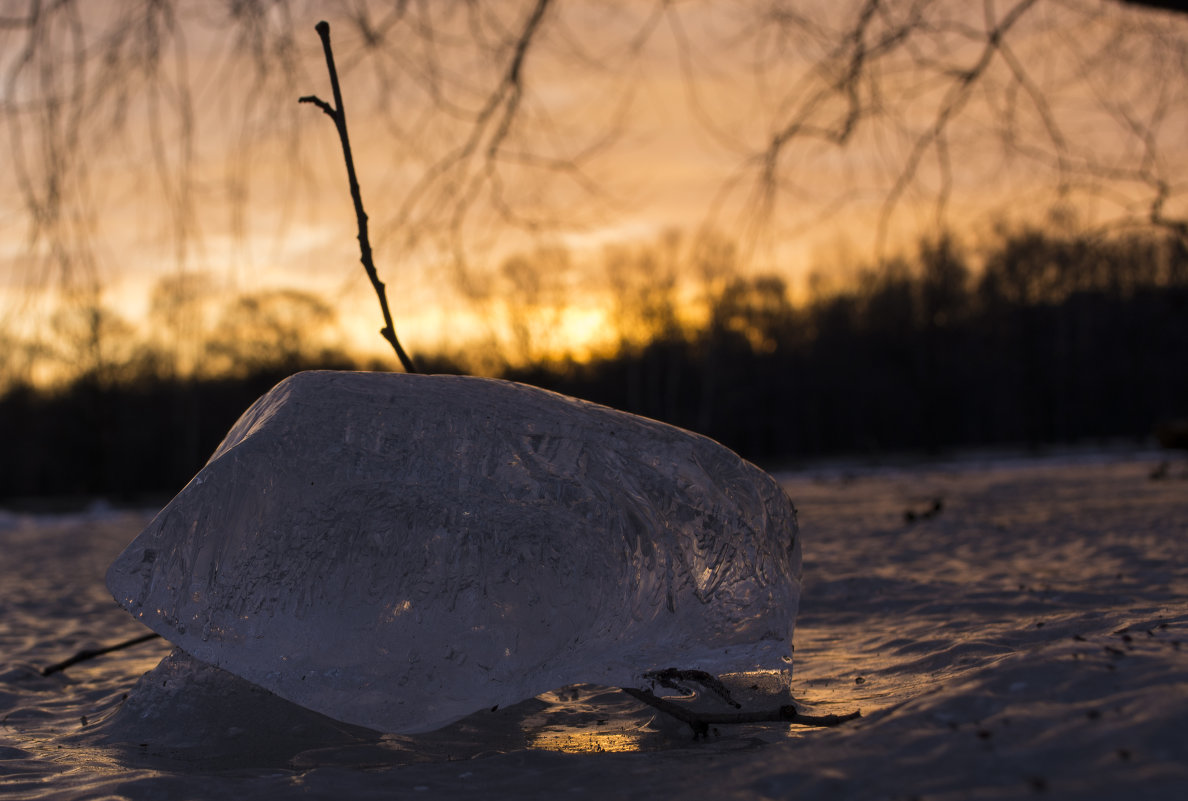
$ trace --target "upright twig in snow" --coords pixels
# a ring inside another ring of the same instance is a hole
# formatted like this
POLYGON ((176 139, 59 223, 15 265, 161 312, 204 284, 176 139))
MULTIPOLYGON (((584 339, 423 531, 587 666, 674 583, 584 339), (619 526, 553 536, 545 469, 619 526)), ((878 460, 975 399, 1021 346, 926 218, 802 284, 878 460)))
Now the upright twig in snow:
POLYGON ((413 373, 417 372, 411 359, 401 346, 397 338, 386 296, 385 284, 379 279, 373 260, 368 233, 368 218, 363 206, 360 189, 357 179, 350 147, 343 103, 330 41, 330 25, 325 21, 320 21, 315 28, 320 37, 326 58, 334 99, 334 106, 313 95, 300 97, 298 102, 314 104, 332 118, 336 126, 342 146, 348 175, 350 190, 356 212, 362 263, 379 299, 385 325, 380 332, 393 347, 406 372, 413 373))

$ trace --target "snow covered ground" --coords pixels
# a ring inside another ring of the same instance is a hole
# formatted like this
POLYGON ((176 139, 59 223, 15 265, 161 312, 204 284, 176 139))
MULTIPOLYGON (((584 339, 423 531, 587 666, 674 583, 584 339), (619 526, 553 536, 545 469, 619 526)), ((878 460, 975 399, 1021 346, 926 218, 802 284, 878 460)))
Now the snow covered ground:
POLYGON ((379 736, 313 715, 227 677, 170 662, 140 681, 170 650, 157 640, 43 677, 39 669, 77 651, 135 636, 144 630, 111 600, 102 582, 107 565, 152 515, 99 510, 65 517, 0 513, 0 798, 583 798, 1036 798, 1169 799, 1188 797, 1188 483, 1179 464, 1162 481, 1149 478, 1159 455, 1080 455, 1075 458, 950 463, 895 470, 820 469, 779 477, 800 510, 806 581, 796 630, 795 693, 806 712, 862 710, 863 718, 834 730, 768 725, 720 727, 703 741, 609 687, 577 686, 474 716, 430 735, 379 736))

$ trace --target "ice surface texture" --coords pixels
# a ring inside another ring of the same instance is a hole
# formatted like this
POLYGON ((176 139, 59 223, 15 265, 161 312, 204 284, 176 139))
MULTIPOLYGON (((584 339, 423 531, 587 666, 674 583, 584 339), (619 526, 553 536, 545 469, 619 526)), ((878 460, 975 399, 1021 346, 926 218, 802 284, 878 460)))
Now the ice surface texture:
POLYGON ((509 704, 573 682, 644 687, 648 671, 675 666, 717 673, 790 669, 792 631, 800 593, 801 554, 794 507, 774 479, 712 440, 654 421, 520 384, 472 377, 306 371, 282 381, 245 412, 205 466, 111 565, 106 581, 116 600, 156 632, 194 656, 329 717, 385 731, 410 733, 438 728, 481 708, 509 704))

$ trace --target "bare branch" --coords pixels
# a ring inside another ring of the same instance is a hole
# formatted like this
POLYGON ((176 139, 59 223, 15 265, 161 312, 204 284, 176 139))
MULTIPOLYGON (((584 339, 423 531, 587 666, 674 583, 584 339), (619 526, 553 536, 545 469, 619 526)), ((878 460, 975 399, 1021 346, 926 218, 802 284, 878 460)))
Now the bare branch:
POLYGON ((694 712, 655 695, 651 692, 634 688, 624 687, 622 691, 636 699, 690 725, 697 737, 705 736, 712 725, 735 725, 748 723, 775 722, 821 727, 833 727, 861 718, 860 711, 839 715, 814 716, 802 714, 792 704, 771 709, 729 713, 702 713, 694 712))
POLYGON ((411 359, 401 346, 396 334, 387 299, 385 285, 379 278, 374 264, 368 230, 368 218, 363 205, 350 146, 344 105, 330 41, 330 25, 322 20, 317 24, 316 29, 323 46, 334 99, 334 107, 314 96, 304 96, 298 101, 311 103, 319 107, 334 120, 340 139, 347 171, 350 191, 356 214, 362 263, 376 293, 381 307, 384 325, 380 332, 393 348, 406 372, 411 373, 417 372, 411 359))
POLYGON ((315 96, 311 95, 300 97, 298 102, 305 103, 311 103, 315 105, 334 120, 337 124, 338 115, 336 113, 334 108, 328 103, 315 96))
POLYGON ((887 234, 887 228, 891 213, 916 173, 922 158, 943 134, 953 117, 963 108, 970 98, 971 88, 987 69, 998 50, 998 46, 1004 35, 1036 4, 1037 0, 1020 0, 999 23, 988 31, 984 45, 978 59, 968 68, 956 74, 952 83, 939 106, 932 124, 916 141, 908 155, 898 177, 883 201, 876 237, 876 249, 881 253, 885 245, 887 234))

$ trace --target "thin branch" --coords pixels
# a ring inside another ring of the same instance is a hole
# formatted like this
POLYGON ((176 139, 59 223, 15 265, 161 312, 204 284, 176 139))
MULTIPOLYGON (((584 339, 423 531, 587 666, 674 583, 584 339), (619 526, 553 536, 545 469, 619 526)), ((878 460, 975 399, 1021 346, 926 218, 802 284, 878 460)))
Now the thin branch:
POLYGON ((113 645, 94 649, 88 649, 80 651, 68 659, 48 666, 41 671, 41 676, 48 676, 61 671, 75 664, 85 661, 155 639, 160 638, 158 633, 148 633, 113 645))
POLYGON ((397 225, 406 226, 411 219, 415 207, 437 182, 442 181, 459 188, 449 226, 451 231, 459 231, 489 172, 483 168, 468 178, 465 173, 473 156, 480 151, 485 136, 488 144, 482 150, 485 165, 489 165, 497 159, 506 140, 509 136, 523 97, 523 68, 531 47, 540 30, 551 0, 537 0, 513 43, 509 64, 484 104, 473 117, 469 138, 431 167, 411 189, 395 219, 397 225), (453 172, 462 173, 453 181, 447 181, 446 176, 453 172), (488 132, 494 119, 494 132, 488 132))
POLYGON ((342 145, 351 195, 356 213, 361 253, 361 261, 378 297, 384 321, 384 327, 379 332, 391 344, 406 372, 413 373, 417 371, 411 359, 401 346, 396 335, 387 299, 385 285, 379 278, 374 264, 368 232, 368 218, 364 208, 350 147, 343 101, 330 42, 330 25, 321 20, 315 27, 322 42, 333 92, 334 106, 312 95, 299 98, 299 102, 314 104, 333 119, 342 145))
POLYGON ((913 179, 924 156, 930 147, 935 147, 952 119, 962 110, 970 98, 972 87, 986 71, 999 50, 999 45, 1004 36, 1035 4, 1038 0, 1020 0, 1006 15, 999 24, 987 32, 981 53, 973 65, 956 73, 929 128, 917 138, 894 184, 882 203, 876 233, 876 251, 882 253, 886 242, 888 227, 893 210, 913 179))
POLYGON ((690 725, 696 737, 706 736, 710 725, 732 725, 749 723, 776 722, 821 727, 834 727, 861 717, 860 711, 839 715, 834 714, 819 716, 801 714, 793 705, 785 705, 772 709, 732 713, 698 713, 654 695, 651 691, 623 686, 622 691, 636 699, 690 725))
POLYGON ((328 103, 315 96, 304 96, 299 99, 299 102, 306 102, 314 104, 332 118, 337 123, 338 118, 333 107, 328 103))

